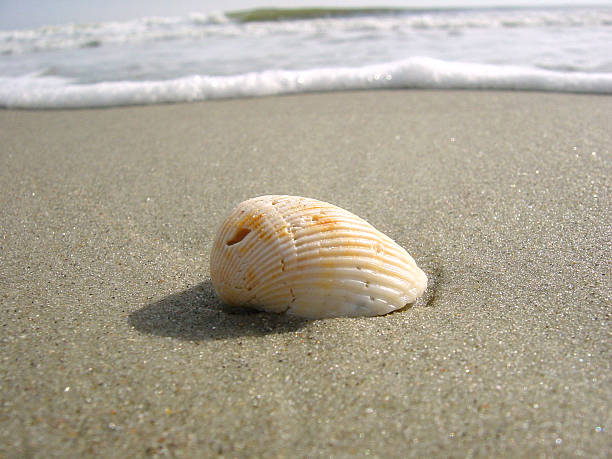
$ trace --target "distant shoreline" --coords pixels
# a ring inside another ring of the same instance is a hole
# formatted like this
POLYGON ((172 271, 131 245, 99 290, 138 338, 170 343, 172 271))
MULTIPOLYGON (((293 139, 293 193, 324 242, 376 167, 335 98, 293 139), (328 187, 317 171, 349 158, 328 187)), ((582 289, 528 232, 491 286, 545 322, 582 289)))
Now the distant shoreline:
POLYGON ((562 4, 547 6, 538 5, 532 6, 455 6, 425 7, 316 7, 276 8, 258 8, 228 11, 223 13, 229 18, 242 23, 253 22, 265 22, 287 20, 301 20, 323 18, 341 18, 364 16, 408 14, 441 13, 452 11, 457 12, 488 11, 531 10, 560 9, 574 9, 606 6, 604 5, 575 5, 562 4))
POLYGON ((382 15, 403 13, 410 10, 399 8, 322 8, 315 7, 311 8, 260 8, 244 10, 231 11, 225 13, 227 17, 240 22, 259 22, 283 20, 295 20, 336 17, 350 17, 364 15, 382 15))

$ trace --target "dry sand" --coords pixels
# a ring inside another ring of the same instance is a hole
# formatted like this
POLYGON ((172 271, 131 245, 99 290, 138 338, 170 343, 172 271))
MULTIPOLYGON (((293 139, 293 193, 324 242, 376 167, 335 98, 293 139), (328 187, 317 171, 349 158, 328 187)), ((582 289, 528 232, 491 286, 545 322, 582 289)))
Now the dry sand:
POLYGON ((146 456, 375 457, 608 457, 612 456, 611 209, 610 203, 612 98, 605 96, 504 92, 377 91, 324 94, 101 110, 0 112, 0 296, 1 302, 0 457, 146 456), (220 305, 209 282, 208 255, 217 225, 235 204, 249 197, 271 193, 304 195, 335 203, 361 216, 405 247, 428 273, 432 282, 426 300, 407 310, 383 317, 310 321, 265 314, 230 314, 220 305))

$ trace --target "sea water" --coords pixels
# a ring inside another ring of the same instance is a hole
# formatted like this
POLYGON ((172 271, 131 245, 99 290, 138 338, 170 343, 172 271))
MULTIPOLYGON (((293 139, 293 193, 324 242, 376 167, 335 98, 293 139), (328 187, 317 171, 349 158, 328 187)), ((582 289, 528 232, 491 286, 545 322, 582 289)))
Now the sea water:
POLYGON ((26 108, 92 107, 162 103, 323 91, 389 88, 449 88, 531 90, 612 93, 612 7, 552 8, 400 10, 380 12, 355 12, 333 16, 323 11, 308 19, 289 18, 261 21, 246 21, 230 14, 198 12, 182 17, 147 17, 130 21, 56 25, 27 30, 0 30, 0 106, 26 108))

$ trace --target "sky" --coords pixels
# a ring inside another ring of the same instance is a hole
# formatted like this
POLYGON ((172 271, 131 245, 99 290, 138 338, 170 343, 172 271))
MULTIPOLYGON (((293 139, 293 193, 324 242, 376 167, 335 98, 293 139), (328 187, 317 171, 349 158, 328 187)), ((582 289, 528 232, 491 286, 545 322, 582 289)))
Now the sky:
POLYGON ((330 1, 312 0, 137 0, 0 0, 0 29, 18 29, 39 27, 45 25, 73 23, 86 23, 118 20, 126 20, 146 16, 179 16, 192 12, 223 11, 271 6, 282 7, 316 6, 339 7, 364 6, 431 7, 468 7, 491 6, 545 6, 562 4, 567 5, 612 5, 612 0, 433 0, 336 0, 330 1))

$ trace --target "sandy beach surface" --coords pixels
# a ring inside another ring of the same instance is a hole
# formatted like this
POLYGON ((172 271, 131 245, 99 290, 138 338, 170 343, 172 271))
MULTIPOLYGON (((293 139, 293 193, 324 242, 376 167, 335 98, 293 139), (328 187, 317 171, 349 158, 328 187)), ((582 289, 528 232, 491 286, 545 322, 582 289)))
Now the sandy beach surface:
POLYGON ((610 457, 612 453, 612 399, 611 256, 612 98, 606 96, 516 92, 379 91, 320 94, 111 109, 60 111, 0 111, 0 344, 0 457, 212 457, 610 457), (217 226, 236 203, 261 194, 296 194, 331 202, 362 216, 406 248, 431 278, 427 298, 410 308, 384 317, 309 321, 261 313, 232 313, 220 304, 210 283, 208 256, 217 226))

